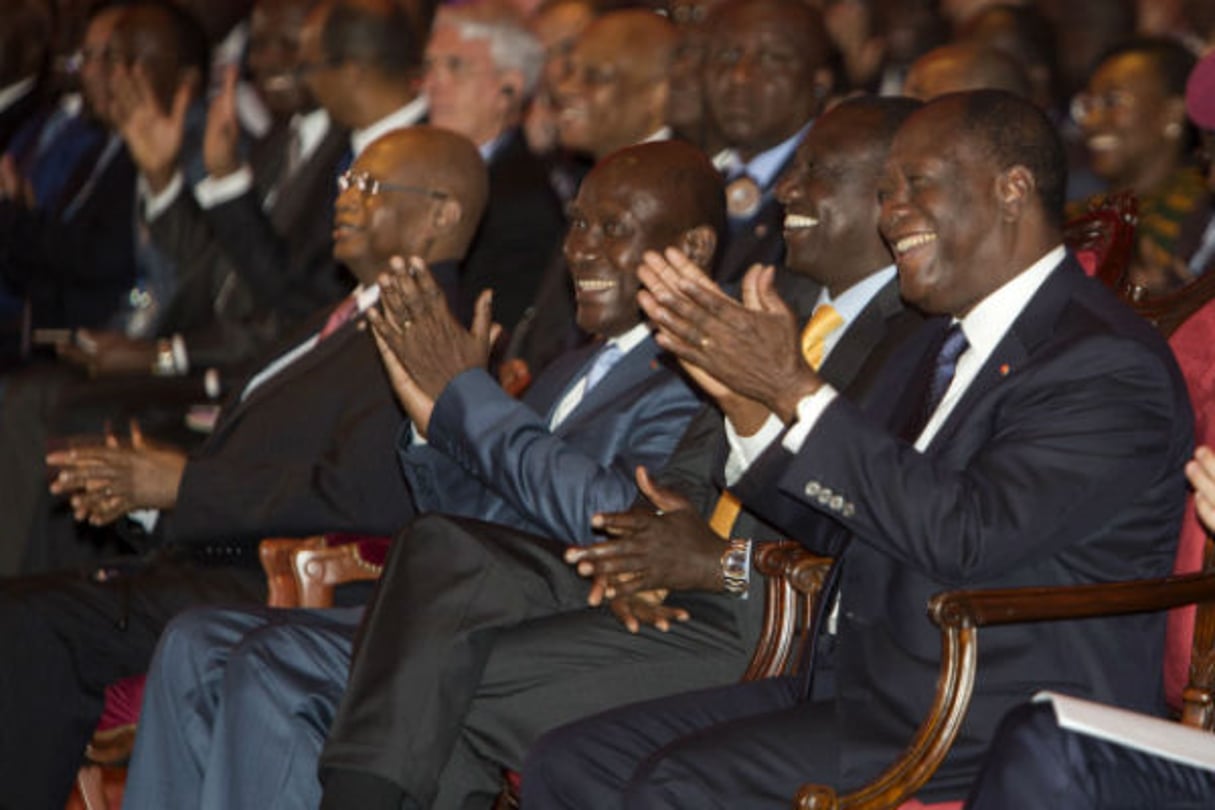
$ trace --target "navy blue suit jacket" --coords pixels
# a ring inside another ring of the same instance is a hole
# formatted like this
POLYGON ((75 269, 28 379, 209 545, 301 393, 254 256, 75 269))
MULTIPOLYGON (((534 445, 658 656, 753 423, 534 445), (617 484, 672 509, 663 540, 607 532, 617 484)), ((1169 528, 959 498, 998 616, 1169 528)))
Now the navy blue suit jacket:
MULTIPOLYGON (((939 634, 923 613, 932 594, 951 588, 1050 586, 1161 576, 1170 573, 1186 489, 1182 469, 1192 449, 1192 418, 1182 378, 1162 337, 1069 259, 1053 271, 1006 334, 923 454, 891 431, 918 407, 916 387, 903 385, 919 369, 932 342, 925 339, 887 365, 872 401, 893 403, 887 414, 866 414, 841 397, 827 409, 796 456, 775 445, 734 489, 745 503, 816 551, 842 560, 840 628, 835 658, 842 783, 848 787, 877 774, 910 740, 932 701, 940 654, 939 634)), ((1160 710, 1163 615, 985 629, 975 695, 957 742, 925 796, 962 795, 1002 714, 1043 687, 1147 711, 1160 710)))
POLYGON ((566 353, 545 370, 520 401, 509 397, 484 370, 471 370, 454 379, 436 400, 426 445, 412 444, 412 431, 403 431, 399 454, 419 512, 430 511, 469 516, 574 543, 594 542, 590 521, 594 513, 627 510, 637 494, 633 471, 640 464, 656 470, 664 464, 700 403, 677 370, 661 361, 659 346, 649 337, 618 361, 555 430, 549 431, 550 414, 572 384, 582 377, 597 346, 566 353))

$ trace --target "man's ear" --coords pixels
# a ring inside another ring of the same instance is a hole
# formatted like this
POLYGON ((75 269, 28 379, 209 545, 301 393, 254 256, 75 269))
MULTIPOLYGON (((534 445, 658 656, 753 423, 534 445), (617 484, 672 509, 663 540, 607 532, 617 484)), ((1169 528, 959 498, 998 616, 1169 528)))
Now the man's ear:
POLYGON ((1036 190, 1036 178, 1029 169, 1021 165, 1014 165, 1000 174, 996 181, 996 191, 1003 218, 1008 221, 1015 221, 1021 217, 1036 190))
POLYGON ((459 201, 451 197, 446 197, 433 207, 431 217, 431 222, 435 231, 441 233, 449 232, 461 222, 463 215, 462 205, 459 201))
POLYGON ((717 236, 714 230, 708 225, 702 225, 684 232, 680 237, 676 246, 695 264, 711 275, 711 265, 717 244, 717 236))

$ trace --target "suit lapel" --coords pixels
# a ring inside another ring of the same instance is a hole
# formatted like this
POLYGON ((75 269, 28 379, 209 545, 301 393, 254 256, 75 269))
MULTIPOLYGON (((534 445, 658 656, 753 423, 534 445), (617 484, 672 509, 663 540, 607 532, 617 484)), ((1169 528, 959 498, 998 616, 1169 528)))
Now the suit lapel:
POLYGON ((1083 272, 1070 255, 1054 269, 1004 335, 928 446, 933 448, 943 441, 947 441, 967 419, 967 416, 984 397, 1013 375, 1030 360, 1035 350, 1052 335, 1063 307, 1071 297, 1075 283, 1083 278, 1083 272))
MULTIPOLYGON (((661 351, 651 335, 620 359, 608 372, 598 384, 585 394, 580 402, 566 417, 555 431, 559 435, 568 432, 574 424, 591 416, 606 405, 615 408, 622 393, 658 370, 658 355, 661 351)), ((580 379, 589 364, 585 364, 574 380, 580 379)))
MULTIPOLYGON (((289 233, 293 224, 303 216, 306 210, 316 205, 317 200, 332 200, 336 194, 336 168, 338 160, 348 145, 348 134, 342 129, 331 123, 330 129, 313 154, 279 187, 269 214, 272 223, 280 233, 289 233)), ((282 146, 284 170, 286 142, 282 146)))
MULTIPOLYGON (((364 339, 360 334, 367 328, 364 315, 359 315, 341 327, 324 340, 264 381, 243 400, 238 399, 248 382, 237 392, 229 414, 220 421, 214 434, 219 434, 238 422, 245 411, 261 402, 298 377, 309 373, 318 366, 345 349, 354 341, 364 339)), ((295 346, 300 345, 305 341, 301 340, 295 346)))
POLYGON ((882 287, 850 324, 827 358, 821 370, 821 376, 839 390, 843 391, 850 387, 873 349, 885 331, 887 318, 903 309, 899 300, 897 277, 882 287))

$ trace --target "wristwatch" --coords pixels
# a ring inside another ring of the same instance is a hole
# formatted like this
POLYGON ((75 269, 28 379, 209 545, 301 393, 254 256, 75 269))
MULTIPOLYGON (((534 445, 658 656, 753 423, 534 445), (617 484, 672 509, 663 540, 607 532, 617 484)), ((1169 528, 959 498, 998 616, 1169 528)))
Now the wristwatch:
POLYGON ((732 595, 741 596, 747 593, 749 582, 749 562, 751 541, 746 539, 732 539, 727 542, 727 546, 721 557, 721 567, 725 590, 732 595))
POLYGON ((173 376, 176 372, 176 366, 172 343, 170 339, 161 339, 156 341, 156 355, 151 367, 152 374, 156 376, 173 376))

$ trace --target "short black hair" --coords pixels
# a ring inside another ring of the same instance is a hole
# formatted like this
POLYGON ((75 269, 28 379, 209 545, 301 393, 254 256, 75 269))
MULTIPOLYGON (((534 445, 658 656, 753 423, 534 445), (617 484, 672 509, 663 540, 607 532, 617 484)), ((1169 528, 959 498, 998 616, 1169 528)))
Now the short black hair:
POLYGON ((1105 52, 1094 69, 1114 58, 1126 55, 1140 54, 1146 57, 1153 65, 1167 93, 1173 96, 1184 96, 1186 92, 1187 80, 1195 65, 1197 60, 1191 51, 1173 39, 1162 37, 1135 37, 1119 43, 1105 52))
POLYGON ((322 45, 327 59, 335 63, 350 61, 372 66, 388 76, 405 77, 416 74, 421 65, 424 42, 408 12, 401 4, 392 0, 338 0, 330 5, 326 15, 322 35, 322 45))
POLYGON ((875 145, 881 146, 883 152, 888 151, 898 130, 909 117, 924 105, 921 101, 909 97, 899 96, 882 96, 864 95, 847 99, 834 106, 824 115, 831 115, 838 111, 853 110, 866 113, 870 120, 867 127, 867 132, 872 138, 875 145))
POLYGON ((1065 150, 1056 128, 1044 112, 1028 100, 1006 91, 998 90, 979 90, 941 97, 945 99, 961 98, 963 113, 962 128, 965 134, 1004 170, 1020 164, 1034 175, 1037 194, 1048 222, 1055 227, 1062 226, 1067 180, 1067 163, 1065 150))

